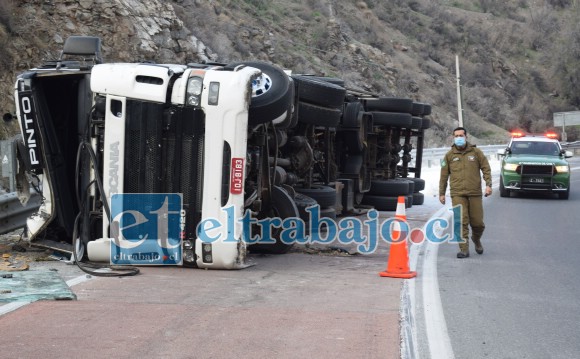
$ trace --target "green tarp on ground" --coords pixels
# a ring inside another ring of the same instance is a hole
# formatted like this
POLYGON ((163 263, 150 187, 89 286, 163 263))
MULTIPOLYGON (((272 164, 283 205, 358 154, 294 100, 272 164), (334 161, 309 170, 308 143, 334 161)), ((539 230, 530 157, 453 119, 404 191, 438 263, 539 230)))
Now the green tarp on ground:
POLYGON ((70 289, 66 283, 56 272, 48 270, 44 271, 21 271, 17 272, 11 271, 0 271, 0 302, 27 301, 31 302, 39 300, 75 300, 76 296, 70 289))

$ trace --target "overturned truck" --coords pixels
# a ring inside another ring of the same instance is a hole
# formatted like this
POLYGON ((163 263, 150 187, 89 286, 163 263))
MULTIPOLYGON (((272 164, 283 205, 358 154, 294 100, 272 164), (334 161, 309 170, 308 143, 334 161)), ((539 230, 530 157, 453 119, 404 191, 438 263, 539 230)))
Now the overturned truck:
MULTIPOLYGON (((243 238, 248 227, 254 230, 254 237, 265 235, 255 222, 267 218, 299 218, 308 223, 313 205, 318 205, 317 215, 326 218, 364 213, 369 208, 394 211, 398 196, 405 196, 407 207, 423 204, 424 181, 420 177, 424 130, 430 127, 431 106, 404 98, 388 98, 347 89, 342 79, 294 74, 264 62, 180 64, 130 63, 102 63, 99 38, 77 36, 68 39, 59 58, 18 75, 15 87, 16 115, 21 126, 22 138, 18 144, 18 166, 26 172, 32 188, 42 195, 42 206, 27 222, 26 235, 31 244, 76 252, 80 260, 91 258, 91 249, 103 241, 109 245, 120 237, 121 232, 148 220, 136 211, 129 211, 131 220, 122 225, 111 212, 114 205, 131 208, 129 197, 117 198, 121 194, 179 194, 179 208, 172 211, 164 201, 149 211, 163 218, 176 217, 179 229, 176 242, 183 254, 174 264, 203 268, 241 268, 246 266, 246 252, 286 253, 293 243, 280 240, 280 229, 267 232, 269 241, 254 243, 243 238), (257 220, 232 221, 230 217, 241 218, 249 215, 257 220), (200 230, 211 240, 200 239, 200 230)), ((170 233, 159 219, 157 227, 161 237, 170 233)))

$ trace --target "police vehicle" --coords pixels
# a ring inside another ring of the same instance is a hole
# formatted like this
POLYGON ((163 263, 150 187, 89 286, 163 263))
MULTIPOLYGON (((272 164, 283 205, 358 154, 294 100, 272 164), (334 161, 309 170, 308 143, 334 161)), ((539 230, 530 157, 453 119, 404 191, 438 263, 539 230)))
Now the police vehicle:
POLYGON ((572 152, 562 149, 555 133, 548 133, 541 135, 527 135, 520 131, 512 132, 512 137, 507 147, 498 151, 498 155, 502 156, 500 178, 500 197, 509 197, 512 192, 546 192, 558 194, 560 199, 568 199, 570 190, 570 167, 566 159, 572 157, 572 152))

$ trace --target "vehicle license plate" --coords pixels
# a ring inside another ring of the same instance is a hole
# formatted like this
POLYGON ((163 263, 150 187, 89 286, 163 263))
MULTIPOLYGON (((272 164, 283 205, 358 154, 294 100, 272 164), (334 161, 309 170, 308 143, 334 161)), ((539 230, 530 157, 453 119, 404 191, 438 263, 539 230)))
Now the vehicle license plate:
POLYGON ((544 181, 544 179, 542 178, 530 178, 530 183, 543 183, 544 181))

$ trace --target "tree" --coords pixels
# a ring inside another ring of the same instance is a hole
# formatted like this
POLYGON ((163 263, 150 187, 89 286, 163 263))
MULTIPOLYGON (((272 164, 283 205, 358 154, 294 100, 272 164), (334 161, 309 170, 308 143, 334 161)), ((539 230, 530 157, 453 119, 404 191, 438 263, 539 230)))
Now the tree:
POLYGON ((568 23, 566 27, 566 31, 562 31, 561 41, 556 52, 560 55, 555 57, 554 72, 554 77, 558 80, 561 94, 568 99, 573 106, 580 106, 580 68, 578 65, 580 62, 580 24, 574 20, 568 23))

